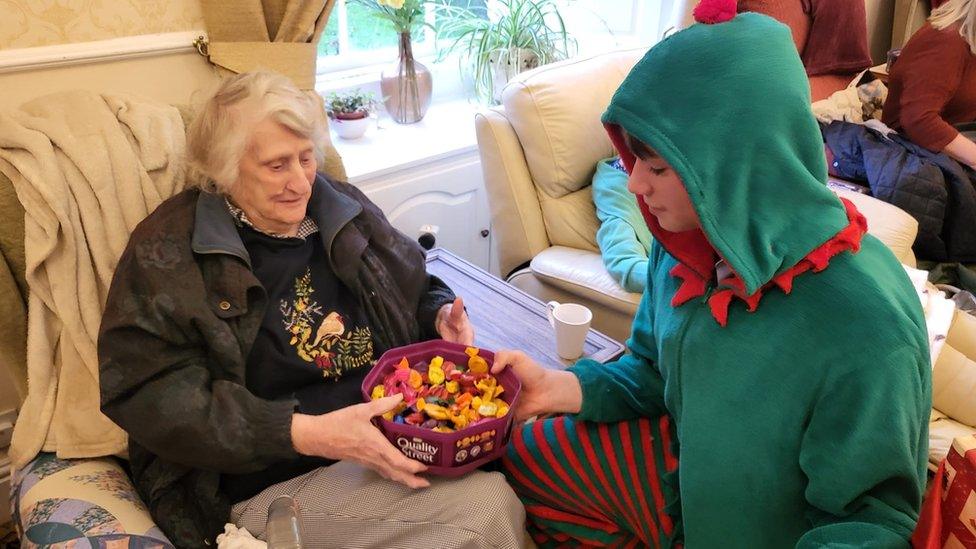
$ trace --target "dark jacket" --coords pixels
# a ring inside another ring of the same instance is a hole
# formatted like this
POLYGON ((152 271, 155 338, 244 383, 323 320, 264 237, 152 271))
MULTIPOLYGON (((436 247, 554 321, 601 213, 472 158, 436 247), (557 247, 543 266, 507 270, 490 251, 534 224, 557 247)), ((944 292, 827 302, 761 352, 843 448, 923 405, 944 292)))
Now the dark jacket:
MULTIPOLYGON (((266 293, 250 269, 249 257, 222 197, 189 189, 167 200, 135 229, 115 271, 98 339, 102 411, 130 434, 129 455, 134 483, 157 523, 178 547, 196 547, 211 544, 229 517, 230 503, 220 489, 220 474, 256 472, 275 462, 297 457, 290 436, 291 418, 297 403, 294 399, 262 400, 245 389, 245 363, 268 304, 266 293)), ((391 227, 379 209, 354 187, 317 178, 307 212, 318 224, 329 261, 338 278, 358 296, 373 326, 375 352, 437 336, 433 326, 437 310, 455 296, 440 280, 426 273, 424 254, 419 245, 391 227)))
POLYGON ((867 181, 875 197, 895 205, 912 215, 919 223, 919 232, 913 248, 918 257, 923 260, 969 262, 976 261, 976 195, 976 174, 943 153, 934 153, 896 134, 890 134, 887 138, 877 131, 862 125, 845 122, 833 122, 822 128, 824 140, 834 155, 834 168, 839 176, 850 179, 867 181))

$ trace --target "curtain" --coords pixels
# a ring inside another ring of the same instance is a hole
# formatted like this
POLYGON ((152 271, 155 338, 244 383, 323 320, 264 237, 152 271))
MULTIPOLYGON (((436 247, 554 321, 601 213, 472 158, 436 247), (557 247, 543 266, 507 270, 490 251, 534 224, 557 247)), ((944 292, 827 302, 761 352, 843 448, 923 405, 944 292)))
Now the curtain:
MULTIPOLYGON (((231 2, 224 0, 200 0, 209 37, 208 54, 211 63, 231 73, 240 73, 258 69, 265 69, 287 75, 297 86, 314 94, 318 42, 337 0, 238 0, 231 2)), ((321 172, 334 179, 346 181, 346 174, 338 153, 330 141, 324 144, 325 165, 320 167, 321 172)))

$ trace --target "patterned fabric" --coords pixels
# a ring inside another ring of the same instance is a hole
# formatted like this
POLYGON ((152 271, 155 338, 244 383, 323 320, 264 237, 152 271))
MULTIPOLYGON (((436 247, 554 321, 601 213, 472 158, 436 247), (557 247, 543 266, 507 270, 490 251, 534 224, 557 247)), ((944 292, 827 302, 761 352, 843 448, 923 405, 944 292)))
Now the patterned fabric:
POLYGON ((284 494, 292 495, 300 507, 304 547, 323 548, 423 548, 518 549, 525 546, 523 508, 502 475, 496 472, 476 471, 458 478, 430 477, 431 487, 415 490, 385 479, 374 472, 352 462, 341 462, 269 487, 249 500, 236 504, 231 511, 232 521, 264 540, 268 509, 275 498, 284 494))
MULTIPOLYGON (((225 202, 235 221, 239 225, 246 225, 257 231, 269 236, 282 239, 292 237, 261 230, 252 223, 243 210, 233 205, 229 200, 225 198, 225 202)), ((309 217, 305 217, 299 227, 297 238, 304 239, 320 230, 313 219, 309 217)))
POLYGON ((969 548, 976 547, 976 435, 960 436, 954 440, 947 457, 942 463, 933 482, 933 486, 926 498, 919 523, 912 539, 914 547, 927 549, 950 548, 969 548))
POLYGON ((672 453, 670 441, 675 440, 669 419, 666 415, 658 420, 641 419, 613 424, 584 422, 566 416, 532 422, 513 435, 503 466, 510 483, 525 505, 530 535, 540 547, 669 547, 680 535, 680 518, 671 516, 680 512, 677 497, 677 459, 672 453))
POLYGON ((23 469, 14 472, 11 499, 14 524, 21 539, 21 545, 24 549, 56 545, 67 548, 107 548, 125 547, 139 549, 170 549, 174 547, 153 522, 124 470, 114 458, 80 459, 67 460, 59 459, 53 453, 42 453, 23 469))

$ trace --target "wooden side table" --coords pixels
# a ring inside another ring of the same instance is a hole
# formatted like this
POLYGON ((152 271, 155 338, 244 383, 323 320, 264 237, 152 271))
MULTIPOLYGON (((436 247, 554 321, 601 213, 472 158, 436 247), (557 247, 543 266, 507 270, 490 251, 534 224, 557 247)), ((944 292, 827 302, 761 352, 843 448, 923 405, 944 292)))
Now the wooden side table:
MULTIPOLYGON (((463 299, 475 331, 475 344, 488 350, 509 349, 521 350, 544 366, 555 368, 565 368, 573 363, 559 358, 555 349, 555 336, 546 314, 546 304, 444 249, 436 248, 427 253, 427 271, 442 279, 463 299)), ((591 329, 584 345, 584 356, 602 362, 613 360, 624 352, 624 345, 602 333, 591 329)))

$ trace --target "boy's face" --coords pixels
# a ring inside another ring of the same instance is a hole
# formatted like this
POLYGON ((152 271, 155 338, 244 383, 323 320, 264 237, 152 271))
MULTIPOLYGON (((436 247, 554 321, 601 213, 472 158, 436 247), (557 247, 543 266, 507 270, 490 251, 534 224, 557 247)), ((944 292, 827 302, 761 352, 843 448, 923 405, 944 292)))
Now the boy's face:
POLYGON ((672 232, 682 232, 700 228, 699 218, 685 189, 678 175, 664 159, 653 154, 642 159, 638 157, 628 181, 628 190, 644 202, 651 214, 655 216, 663 229, 672 232))

